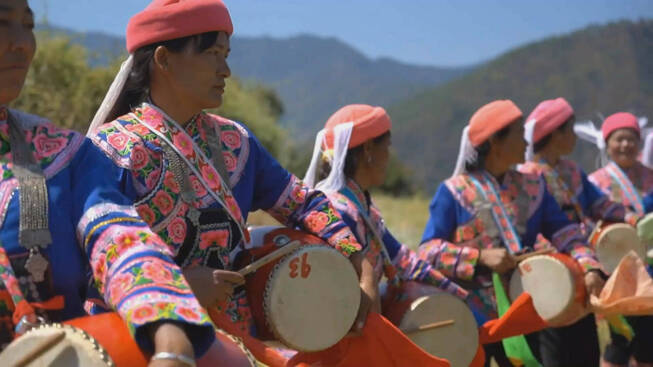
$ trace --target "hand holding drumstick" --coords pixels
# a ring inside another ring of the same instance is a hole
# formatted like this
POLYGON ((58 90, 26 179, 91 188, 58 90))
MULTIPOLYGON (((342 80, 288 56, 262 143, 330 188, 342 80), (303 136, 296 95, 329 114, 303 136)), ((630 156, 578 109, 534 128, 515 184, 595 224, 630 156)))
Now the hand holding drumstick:
POLYGON ((212 307, 229 300, 233 293, 233 289, 245 283, 244 276, 236 272, 222 270, 218 270, 203 266, 196 266, 183 271, 184 275, 201 305, 206 308, 212 307))

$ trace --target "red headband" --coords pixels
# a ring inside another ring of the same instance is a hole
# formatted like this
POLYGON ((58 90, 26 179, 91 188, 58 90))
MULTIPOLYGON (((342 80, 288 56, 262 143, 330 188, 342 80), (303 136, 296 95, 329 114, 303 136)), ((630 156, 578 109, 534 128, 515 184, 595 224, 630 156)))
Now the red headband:
POLYGON ((381 107, 360 104, 346 105, 340 109, 331 116, 327 121, 324 128, 326 131, 325 137, 327 149, 333 149, 334 129, 337 125, 350 122, 353 123, 353 127, 348 147, 352 148, 364 143, 366 141, 382 135, 391 130, 391 121, 385 110, 381 107))
POLYGON ((607 117, 604 121, 601 130, 605 142, 613 131, 624 128, 629 128, 635 130, 639 136, 641 134, 639 125, 637 117, 630 113, 624 112, 619 112, 614 114, 607 117))
POLYGON ((543 138, 548 135, 571 118, 573 116, 574 112, 569 103, 563 98, 556 98, 558 99, 544 101, 539 104, 528 117, 526 121, 536 120, 535 121, 533 136, 533 143, 536 143, 543 138))
POLYGON ((510 100, 498 100, 487 104, 476 111, 469 121, 469 126, 468 137, 473 146, 477 147, 490 138, 493 134, 507 126, 519 118, 523 117, 522 111, 510 100))
POLYGON ((223 31, 231 35, 234 30, 228 10, 222 0, 153 0, 149 6, 132 17, 128 22, 126 37, 127 51, 131 53, 144 46, 155 43, 214 31, 223 31))

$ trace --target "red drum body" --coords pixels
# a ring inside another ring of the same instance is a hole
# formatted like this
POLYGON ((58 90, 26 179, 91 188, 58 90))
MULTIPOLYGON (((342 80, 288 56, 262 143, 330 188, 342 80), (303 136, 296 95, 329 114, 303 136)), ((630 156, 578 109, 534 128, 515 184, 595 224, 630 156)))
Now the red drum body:
POLYGON ((324 350, 340 341, 350 329, 356 317, 360 301, 360 291, 357 274, 348 259, 317 237, 292 229, 277 227, 250 228, 253 248, 246 251, 245 256, 241 257, 237 266, 241 267, 272 252, 294 240, 300 241, 301 245, 297 250, 265 265, 246 277, 247 295, 258 332, 258 337, 263 340, 278 340, 292 349, 309 352, 324 350))
POLYGON ((587 314, 587 294, 585 288, 583 269, 576 261, 567 255, 555 253, 557 254, 537 255, 520 262, 510 281, 510 297, 513 301, 524 291, 529 293, 532 297, 534 306, 538 314, 550 325, 554 327, 569 325, 575 322, 587 314))
MULTIPOLYGON (((140 349, 130 334, 126 325, 117 313, 107 313, 99 315, 83 317, 70 320, 60 324, 47 324, 34 328, 12 342, 0 355, 0 366, 12 366, 21 358, 48 338, 63 331, 66 335, 62 340, 36 358, 29 366, 74 367, 104 367, 108 366, 127 367, 147 367, 149 358, 140 349)), ((205 355, 197 361, 198 366, 207 366, 228 367, 232 366, 245 367, 256 367, 255 360, 239 341, 225 333, 218 331, 216 335, 217 340, 205 355)))
POLYGON ((473 359, 479 343, 478 328, 474 315, 465 302, 454 296, 441 291, 435 287, 414 282, 404 282, 400 288, 389 286, 383 297, 382 302, 383 315, 400 329, 417 345, 433 356, 447 359, 454 366, 469 366, 473 359), (453 324, 423 331, 415 331, 421 326, 447 320, 454 320, 453 324))
POLYGON ((631 251, 635 251, 642 260, 646 260, 646 246, 638 237, 636 229, 629 225, 622 223, 604 223, 598 225, 590 235, 589 241, 596 251, 597 257, 606 272, 610 274, 614 271, 623 257, 631 251))

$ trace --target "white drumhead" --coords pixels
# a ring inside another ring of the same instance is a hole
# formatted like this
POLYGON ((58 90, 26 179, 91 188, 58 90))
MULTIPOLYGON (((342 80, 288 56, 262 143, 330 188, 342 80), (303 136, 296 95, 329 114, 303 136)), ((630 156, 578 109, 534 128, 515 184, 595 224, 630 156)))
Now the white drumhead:
POLYGON ((12 342, 0 355, 0 366, 13 366, 24 356, 31 352, 49 338, 64 331, 66 336, 27 365, 31 367, 83 367, 87 366, 94 367, 100 367, 115 366, 106 352, 92 337, 82 330, 68 325, 56 324, 49 324, 32 329, 12 342))
POLYGON ((540 255, 531 257, 521 262, 519 266, 523 288, 525 292, 528 292, 532 297, 534 306, 538 314, 545 320, 551 320, 563 314, 570 306, 573 302, 575 294, 575 284, 572 274, 562 262, 552 257, 544 255, 540 255))
POLYGON ((613 224, 605 228, 601 233, 596 244, 596 253, 599 261, 608 273, 612 273, 616 268, 623 257, 632 250, 635 251, 642 260, 646 260, 646 250, 645 246, 640 240, 635 229, 629 225, 622 223, 613 224))
POLYGON ((446 293, 438 293, 421 297, 413 302, 400 323, 400 330, 411 330, 421 326, 440 321, 454 320, 454 324, 429 330, 405 333, 413 342, 432 355, 449 360, 452 366, 469 366, 475 355, 478 345, 478 327, 473 314, 464 301, 446 293))
POLYGON ((524 291, 524 290, 520 273, 518 269, 515 269, 512 274, 510 279, 509 286, 508 295, 510 299, 511 303, 515 301, 524 291))
POLYGON ((271 273, 266 287, 265 298, 265 309, 266 317, 271 329, 278 339, 288 346, 301 351, 319 351, 334 345, 344 337, 351 327, 357 314, 360 301, 360 289, 357 275, 349 260, 333 248, 321 245, 308 245, 300 248, 280 261, 271 273))

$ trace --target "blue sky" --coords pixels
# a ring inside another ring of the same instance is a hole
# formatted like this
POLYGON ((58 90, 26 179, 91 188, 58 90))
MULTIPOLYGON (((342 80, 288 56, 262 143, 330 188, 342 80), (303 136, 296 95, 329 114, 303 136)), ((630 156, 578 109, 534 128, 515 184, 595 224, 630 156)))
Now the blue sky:
MULTIPOLYGON (((339 38, 371 57, 388 57, 415 64, 450 66, 467 65, 487 60, 519 45, 553 35, 566 33, 594 23, 604 23, 620 19, 653 18, 653 0, 412 0, 226 0, 234 22, 236 36, 257 36, 286 37, 298 34, 310 34, 339 38)), ((129 17, 144 8, 149 0, 28 0, 39 20, 47 17, 50 23, 82 31, 99 31, 122 36, 129 17)))

